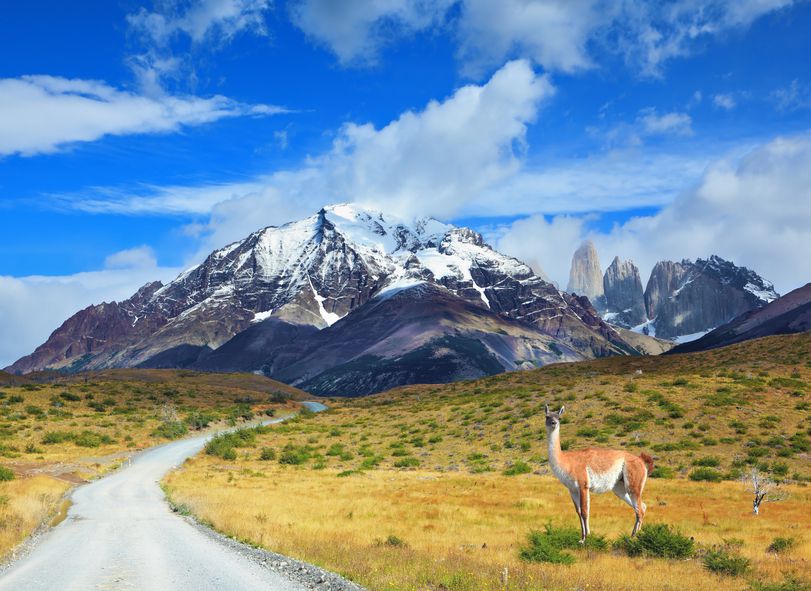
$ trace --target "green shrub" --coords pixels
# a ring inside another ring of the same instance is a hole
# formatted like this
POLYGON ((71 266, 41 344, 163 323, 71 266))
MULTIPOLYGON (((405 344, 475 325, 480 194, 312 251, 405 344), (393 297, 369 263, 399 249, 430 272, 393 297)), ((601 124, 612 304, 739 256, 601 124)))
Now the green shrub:
POLYGON ((690 480, 696 481, 719 482, 723 479, 723 474, 713 468, 705 467, 700 467, 691 471, 689 475, 690 480))
POLYGON ((649 475, 652 478, 671 479, 675 477, 675 472, 672 467, 667 466, 657 465, 649 475))
POLYGON ((94 448, 98 447, 103 443, 108 443, 112 441, 109 437, 100 435, 91 431, 83 431, 75 437, 73 441, 77 445, 81 447, 94 448))
POLYGON ((411 457, 404 457, 394 463, 394 467, 401 468, 414 467, 418 467, 420 464, 420 460, 413 456, 411 457))
POLYGON ((401 538, 394 535, 389 535, 383 544, 390 547, 402 548, 407 546, 406 542, 401 538))
POLYGON ((259 459, 263 461, 268 461, 275 460, 277 456, 276 452, 273 448, 263 447, 260 453, 259 459))
POLYGON ((698 459, 692 462, 694 466, 709 467, 718 467, 721 463, 719 458, 715 456, 709 456, 698 459))
POLYGON ((535 562, 546 562, 564 564, 570 564, 575 561, 574 556, 562 550, 584 548, 596 551, 602 551, 608 549, 608 544, 603 536, 592 535, 587 538, 585 545, 579 544, 581 536, 580 530, 572 527, 556 527, 549 523, 544 526, 544 531, 532 531, 528 536, 528 545, 520 549, 520 557, 525 560, 535 562))
POLYGON ((42 443, 48 445, 53 444, 57 444, 73 440, 77 434, 69 431, 58 431, 56 432, 46 432, 43 436, 42 443))
POLYGON ((519 460, 514 462, 514 463, 503 471, 503 475, 512 476, 523 474, 531 473, 531 467, 526 463, 519 460))
POLYGON ((165 421, 152 431, 152 436, 164 438, 172 440, 177 439, 183 436, 187 433, 187 429, 186 424, 182 421, 165 421))
POLYGON ((791 549, 795 544, 795 539, 791 537, 776 537, 772 542, 767 548, 768 552, 777 554, 785 552, 791 549))
POLYGON ((196 430, 203 430, 216 420, 215 415, 209 412, 199 411, 191 412, 187 417, 186 422, 189 428, 196 430))
POLYGON ((306 446, 302 446, 298 447, 288 443, 283 449, 279 457, 279 463, 285 465, 301 465, 307 462, 311 457, 311 450, 306 446))
POLYGON ((77 402, 81 400, 80 396, 74 394, 67 391, 62 391, 59 395, 60 398, 66 401, 77 402))
POLYGON ((678 531, 670 528, 667 524, 654 524, 643 526, 635 537, 624 535, 615 542, 615 547, 630 556, 642 556, 679 559, 690 558, 695 554, 695 547, 692 539, 685 536, 678 531))
POLYGON ((749 559, 739 555, 735 554, 724 548, 717 548, 708 550, 702 559, 703 566, 714 573, 729 576, 739 576, 745 573, 749 569, 750 563, 749 559))
POLYGON ((15 476, 14 472, 6 467, 0 466, 0 481, 9 481, 14 480, 15 476))

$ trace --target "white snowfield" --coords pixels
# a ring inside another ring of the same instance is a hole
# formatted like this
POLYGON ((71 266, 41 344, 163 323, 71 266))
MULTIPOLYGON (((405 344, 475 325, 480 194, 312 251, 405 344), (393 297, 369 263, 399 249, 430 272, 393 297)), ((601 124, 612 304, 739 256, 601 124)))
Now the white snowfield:
POLYGON ((66 520, 45 535, 32 551, 0 574, 0 589, 19 591, 57 590, 62 591, 113 590, 164 591, 180 590, 187 591, 227 590, 300 591, 305 587, 265 567, 236 550, 215 540, 170 510, 157 483, 169 470, 201 450, 207 439, 207 435, 155 447, 135 457, 132 463, 109 476, 78 488, 72 495, 73 503, 66 520))

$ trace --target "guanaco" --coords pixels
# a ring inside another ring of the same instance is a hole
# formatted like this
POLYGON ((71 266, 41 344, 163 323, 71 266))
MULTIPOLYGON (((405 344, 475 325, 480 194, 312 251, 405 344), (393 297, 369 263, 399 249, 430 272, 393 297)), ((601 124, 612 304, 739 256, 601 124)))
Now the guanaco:
POLYGON ((548 405, 545 405, 547 440, 550 466, 554 474, 569 491, 580 521, 581 529, 581 544, 585 543, 586 537, 590 533, 589 524, 590 493, 603 493, 611 491, 634 509, 636 519, 631 536, 636 535, 641 525, 646 512, 646 506, 642 499, 643 490, 648 476, 653 469, 653 458, 644 452, 638 456, 625 451, 591 448, 573 451, 562 451, 560 443, 560 418, 564 411, 564 405, 556 412, 550 412, 548 405))

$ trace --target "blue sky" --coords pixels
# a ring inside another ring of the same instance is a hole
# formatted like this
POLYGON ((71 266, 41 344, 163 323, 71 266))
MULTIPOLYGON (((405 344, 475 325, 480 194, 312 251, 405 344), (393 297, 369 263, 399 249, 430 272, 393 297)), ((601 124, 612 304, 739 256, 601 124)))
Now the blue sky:
POLYGON ((117 1, 100 3, 28 2, 3 7, 0 31, 0 312, 14 320, 0 343, 0 366, 29 351, 75 309, 103 300, 124 298, 148 278, 167 279, 211 250, 263 226, 301 217, 332 201, 357 201, 407 217, 433 216, 481 229, 492 243, 564 284, 572 251, 583 238, 595 239, 605 266, 615 254, 638 261, 644 280, 655 259, 720 255, 754 268, 785 291, 811 280, 811 264, 798 254, 811 247, 811 70, 811 3, 791 0, 674 0, 670 2, 579 0, 201 0, 117 1))

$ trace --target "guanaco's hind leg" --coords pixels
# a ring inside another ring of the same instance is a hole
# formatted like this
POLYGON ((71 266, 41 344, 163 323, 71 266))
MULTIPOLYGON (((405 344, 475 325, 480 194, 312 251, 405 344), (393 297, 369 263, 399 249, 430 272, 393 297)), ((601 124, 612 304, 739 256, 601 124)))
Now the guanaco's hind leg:
POLYGON ((646 505, 642 500, 642 496, 647 477, 647 469, 641 461, 626 463, 623 473, 625 496, 621 496, 617 491, 617 487, 620 483, 615 487, 614 492, 629 504, 635 510, 636 520, 632 532, 632 536, 636 535, 640 528, 646 512, 646 505))

